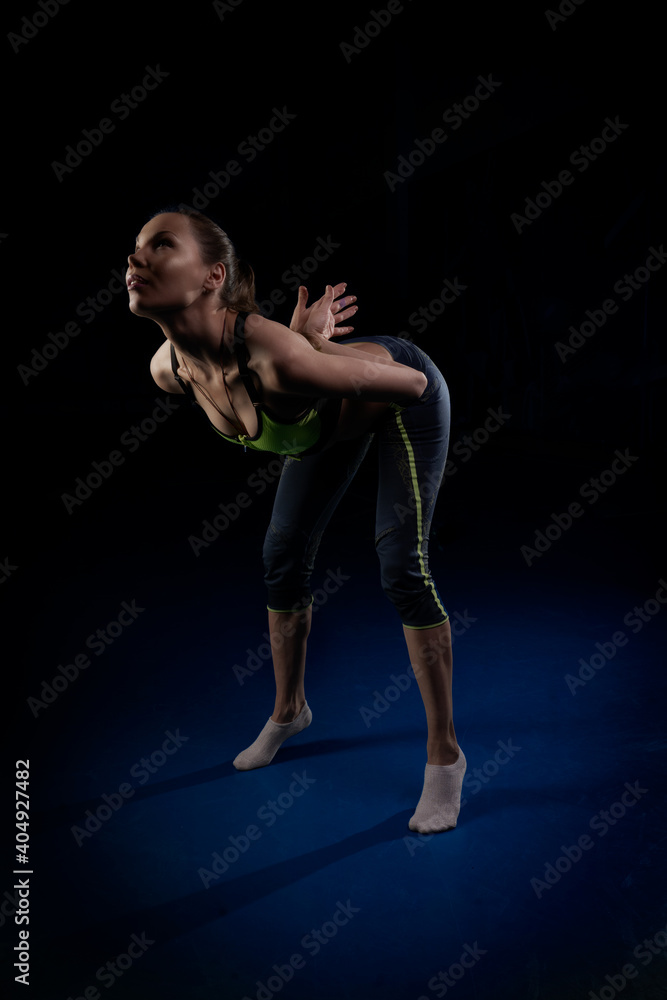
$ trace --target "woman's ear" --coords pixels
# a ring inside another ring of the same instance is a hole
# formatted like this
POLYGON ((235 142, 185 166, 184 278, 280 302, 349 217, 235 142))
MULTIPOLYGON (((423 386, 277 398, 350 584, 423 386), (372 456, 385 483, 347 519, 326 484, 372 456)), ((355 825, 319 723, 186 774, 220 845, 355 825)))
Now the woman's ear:
POLYGON ((208 291, 219 290, 224 284, 226 276, 226 270, 224 266, 221 262, 217 262, 210 270, 209 273, 204 281, 203 287, 208 291))

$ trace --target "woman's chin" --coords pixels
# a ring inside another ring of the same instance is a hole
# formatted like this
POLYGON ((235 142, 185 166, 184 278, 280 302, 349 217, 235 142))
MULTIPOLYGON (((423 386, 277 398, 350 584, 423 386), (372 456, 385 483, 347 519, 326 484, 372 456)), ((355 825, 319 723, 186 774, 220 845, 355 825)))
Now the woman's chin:
POLYGON ((154 315, 154 311, 141 302, 135 301, 130 301, 129 306, 130 311, 136 316, 148 318, 156 318, 154 315))

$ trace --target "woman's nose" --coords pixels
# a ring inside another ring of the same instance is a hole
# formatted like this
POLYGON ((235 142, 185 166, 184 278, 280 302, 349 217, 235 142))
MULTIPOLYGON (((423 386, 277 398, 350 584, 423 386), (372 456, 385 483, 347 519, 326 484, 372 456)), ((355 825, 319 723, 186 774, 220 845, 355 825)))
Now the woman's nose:
POLYGON ((128 255, 128 264, 131 266, 139 266, 139 251, 136 250, 128 255))

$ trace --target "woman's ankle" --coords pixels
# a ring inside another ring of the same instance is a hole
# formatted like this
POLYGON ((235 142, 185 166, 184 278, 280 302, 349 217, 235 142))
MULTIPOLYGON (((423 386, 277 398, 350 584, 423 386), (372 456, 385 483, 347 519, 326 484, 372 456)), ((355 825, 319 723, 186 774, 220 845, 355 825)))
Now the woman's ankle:
POLYGON ((287 724, 295 720, 301 713, 306 703, 305 696, 303 698, 294 702, 275 708, 271 718, 276 724, 287 724))
POLYGON ((452 744, 451 741, 434 741, 427 741, 427 762, 432 765, 447 766, 456 763, 460 755, 460 749, 456 743, 452 744))

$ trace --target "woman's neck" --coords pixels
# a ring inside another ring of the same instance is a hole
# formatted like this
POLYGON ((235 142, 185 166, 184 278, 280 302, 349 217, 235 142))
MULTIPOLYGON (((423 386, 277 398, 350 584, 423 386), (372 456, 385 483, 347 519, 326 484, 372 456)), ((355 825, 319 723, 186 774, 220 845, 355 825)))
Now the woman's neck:
POLYGON ((231 354, 228 338, 225 334, 228 309, 224 306, 196 317, 183 311, 166 317, 161 317, 158 322, 165 336, 184 357, 189 362, 204 370, 218 369, 231 354))

